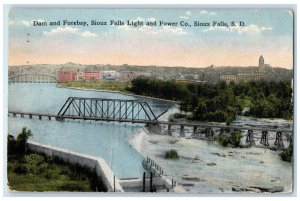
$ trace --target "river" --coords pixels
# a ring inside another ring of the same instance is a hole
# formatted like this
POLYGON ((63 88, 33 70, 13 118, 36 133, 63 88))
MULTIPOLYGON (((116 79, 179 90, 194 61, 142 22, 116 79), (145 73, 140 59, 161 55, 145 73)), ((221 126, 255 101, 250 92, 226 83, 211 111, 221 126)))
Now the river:
MULTIPOLYGON (((139 131, 144 126, 141 124, 114 123, 74 120, 67 120, 63 122, 45 120, 22 118, 8 117, 8 133, 17 136, 20 132, 22 127, 26 127, 32 131, 33 135, 30 139, 37 142, 81 153, 102 157, 110 166, 118 178, 141 178, 143 171, 142 163, 143 157, 127 143, 127 136, 132 135, 139 131)), ((19 83, 9 84, 8 103, 8 110, 28 112, 32 112, 53 114, 57 114, 59 110, 69 96, 96 98, 123 99, 128 99, 132 100, 137 98, 116 93, 102 92, 59 88, 54 84, 19 83)), ((162 113, 170 105, 161 103, 161 101, 149 100, 151 106, 156 114, 162 113)))
MULTIPOLYGON (((284 186, 284 192, 290 192, 292 181, 292 165, 281 160, 278 152, 255 147, 247 149, 240 149, 221 146, 214 142, 193 139, 189 139, 192 129, 186 130, 186 138, 180 138, 177 130, 173 130, 175 136, 159 135, 150 135, 145 132, 142 124, 111 123, 74 120, 67 120, 63 122, 23 118, 8 117, 8 133, 16 136, 24 126, 30 129, 34 135, 29 139, 42 143, 90 155, 102 157, 110 166, 118 178, 141 178, 144 171, 142 161, 144 157, 149 156, 164 169, 166 173, 184 187, 188 192, 199 193, 209 193, 232 192, 232 187, 259 186, 284 186), (179 160, 165 160, 163 156, 164 152, 171 149, 176 149, 181 156, 179 160)), ((20 84, 9 84, 9 93, 8 110, 56 114, 67 98, 71 96, 97 98, 130 99, 138 99, 134 97, 115 93, 79 90, 62 88, 57 88, 55 84, 20 84)), ((256 125, 281 126, 285 128, 291 128, 293 122, 280 119, 259 119, 243 117, 239 117, 233 124, 240 125, 256 125)), ((147 99, 156 114, 161 113, 171 105, 157 100, 147 99)), ((170 114, 176 112, 176 108, 162 116, 159 120, 166 120, 170 114)))

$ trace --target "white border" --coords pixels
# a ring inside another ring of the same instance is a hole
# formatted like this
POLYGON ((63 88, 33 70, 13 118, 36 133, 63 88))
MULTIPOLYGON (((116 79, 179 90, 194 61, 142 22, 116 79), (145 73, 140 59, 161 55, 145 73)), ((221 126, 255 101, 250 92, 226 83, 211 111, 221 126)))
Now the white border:
MULTIPOLYGON (((249 0, 245 1, 235 0, 229 0, 225 2, 221 0, 210 0, 202 1, 201 4, 195 5, 196 2, 192 0, 181 0, 183 1, 175 0, 171 1, 172 5, 167 4, 171 2, 167 0, 144 0, 143 3, 148 5, 141 5, 139 0, 128 0, 125 2, 121 0, 105 0, 100 2, 96 0, 85 0, 84 2, 60 0, 45 1, 31 0, 2 0, 1 17, 3 23, 3 14, 4 10, 3 8, 4 4, 22 4, 22 6, 31 7, 35 5, 28 5, 31 4, 43 4, 52 7, 92 7, 96 6, 87 4, 107 4, 105 5, 96 5, 103 7, 144 7, 154 8, 163 7, 163 8, 170 7, 177 7, 186 8, 190 7, 223 8, 256 7, 273 8, 281 5, 294 4, 296 9, 298 10, 298 0, 274 0, 270 1, 266 0, 249 0), (73 3, 73 5, 68 5, 68 3, 73 3), (57 5, 53 5, 54 2, 57 5), (83 5, 80 3, 86 3, 83 5), (272 2, 272 5, 268 4, 272 2)), ((7 33, 7 29, 1 32, 1 44, 3 48, 3 54, 0 55, 3 66, 2 71, 0 71, 0 77, 7 78, 7 70, 6 66, 8 57, 7 52, 7 42, 2 39, 7 33)), ((0 99, 0 103, 1 107, 0 111, 2 114, 6 114, 7 106, 7 88, 4 84, 6 80, 4 78, 0 85, 1 94, 3 98, 0 99)), ((298 80, 297 65, 297 58, 295 58, 295 83, 294 87, 295 91, 295 115, 298 116, 299 112, 297 107, 298 103, 297 97, 299 92, 296 80, 298 80)), ((4 150, 3 143, 6 139, 7 123, 7 119, 4 123, 5 118, 1 116, 0 123, 0 127, 6 130, 2 129, 3 133, 3 139, 1 143, 0 150, 4 150)), ((208 200, 222 199, 239 200, 243 197, 224 198, 220 197, 205 197, 208 200)), ((278 200, 297 200, 297 194, 296 197, 283 198, 281 197, 272 197, 267 199, 278 200)), ((4 197, 4 199, 41 200, 39 199, 41 198, 35 197, 15 198, 17 197, 10 198, 4 197)), ((296 33, 295 40, 298 35, 297 28, 299 24, 298 16, 297 15, 295 30, 296 33)), ((112 199, 107 197, 93 197, 88 199, 94 200, 105 199, 112 199)), ((3 165, 1 165, 0 180, 4 181, 3 176, 3 165)), ((295 57, 297 57, 297 52, 298 42, 296 39, 295 43, 295 57)), ((3 154, 0 154, 0 164, 4 164, 3 154)), ((181 196, 179 198, 172 196, 171 200, 186 199, 181 196)), ((204 197, 201 198, 193 197, 188 197, 192 200, 204 199, 204 197)), ((295 192, 299 194, 299 184, 294 190, 295 192)), ((71 200, 82 200, 83 197, 76 197, 71 200)), ((121 197, 113 197, 114 200, 125 199, 121 197)), ((130 200, 140 200, 140 197, 134 197, 130 200)), ((54 199, 50 197, 43 197, 43 199, 50 200, 54 199)), ((295 167, 297 167, 297 171, 299 174, 299 167, 295 162, 295 167)), ((296 126, 299 120, 295 119, 294 125, 296 126)), ((255 197, 255 199, 265 199, 265 197, 255 197)), ((0 188, 3 189, 3 182, 0 182, 0 188)), ((143 197, 143 199, 150 199, 154 197, 143 197)), ((298 180, 298 175, 295 175, 296 183, 298 180)), ((28 196, 36 196, 32 193, 29 193, 28 196)), ((299 144, 299 138, 297 138, 296 144, 299 144)), ((300 159, 298 154, 296 162, 300 159)), ((3 196, 3 192, 2 189, 0 195, 3 196)), ((77 194, 72 194, 72 196, 77 196, 77 194)), ((126 195, 118 195, 122 197, 126 195)), ((186 197, 190 195, 182 195, 186 197)), ((254 199, 253 198, 246 198, 248 199, 254 199)))

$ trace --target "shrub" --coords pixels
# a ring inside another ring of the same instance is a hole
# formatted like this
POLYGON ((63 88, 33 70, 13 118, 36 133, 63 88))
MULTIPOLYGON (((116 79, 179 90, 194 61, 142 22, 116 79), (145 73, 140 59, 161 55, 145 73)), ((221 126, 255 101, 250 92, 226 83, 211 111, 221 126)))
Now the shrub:
POLYGON ((43 156, 39 154, 33 153, 34 154, 25 155, 24 157, 24 161, 30 165, 38 166, 39 165, 45 162, 43 161, 45 160, 43 156))
POLYGON ((39 175, 45 172, 48 168, 48 166, 45 162, 45 161, 44 157, 38 154, 28 154, 30 155, 25 155, 23 160, 26 164, 28 168, 28 172, 32 174, 39 175))
POLYGON ((243 136, 240 131, 235 131, 231 134, 230 139, 230 143, 236 147, 238 147, 240 143, 240 141, 243 136))
POLYGON ((218 142, 219 143, 223 146, 228 146, 228 144, 232 144, 233 146, 238 147, 240 143, 240 140, 243 136, 240 131, 235 131, 229 136, 225 134, 222 134, 216 137, 216 139, 218 142))
POLYGON ((66 175, 70 176, 71 175, 71 171, 69 167, 65 166, 63 166, 60 168, 59 175, 66 175))
POLYGON ((27 129, 28 128, 24 127, 23 126, 22 131, 17 137, 16 144, 16 154, 19 155, 23 156, 25 153, 26 144, 29 137, 32 136, 31 130, 27 130, 27 129))
POLYGON ((280 154, 282 160, 284 161, 291 162, 292 160, 293 151, 291 147, 289 147, 281 153, 280 154))
POLYGON ((179 155, 177 151, 175 150, 169 150, 171 151, 167 151, 165 154, 165 159, 179 159, 179 155))
POLYGON ((223 134, 225 135, 220 135, 216 138, 219 143, 223 146, 228 146, 229 140, 229 139, 228 135, 227 135, 223 134))
POLYGON ((290 143, 289 147, 281 153, 280 154, 281 158, 283 161, 292 162, 293 154, 293 138, 291 136, 287 136, 287 138, 290 143))
POLYGON ((179 113, 175 113, 174 116, 174 118, 185 118, 187 115, 179 113))
POLYGON ((17 164, 13 171, 17 174, 27 174, 29 170, 28 166, 26 164, 20 163, 18 164, 17 164))

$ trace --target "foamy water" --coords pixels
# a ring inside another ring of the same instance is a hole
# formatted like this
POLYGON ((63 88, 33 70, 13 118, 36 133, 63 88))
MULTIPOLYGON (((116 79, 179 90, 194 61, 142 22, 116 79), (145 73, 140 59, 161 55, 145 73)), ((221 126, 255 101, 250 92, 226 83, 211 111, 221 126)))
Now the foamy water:
MULTIPOLYGON (((243 187, 256 186, 263 187, 284 186, 284 192, 290 192, 292 188, 292 167, 291 163, 282 161, 279 155, 280 152, 256 147, 246 148, 241 148, 223 147, 216 142, 194 139, 180 138, 177 131, 174 136, 150 134, 143 129, 140 129, 137 135, 129 136, 128 142, 140 153, 145 157, 147 156, 153 159, 158 165, 162 167, 167 174, 185 188, 187 192, 202 193, 219 193, 223 192, 232 193, 232 187, 237 186, 243 187), (177 150, 180 156, 180 160, 168 160, 164 159, 164 153, 171 149, 177 150)), ((236 124, 241 126, 241 122, 246 122, 249 124, 257 124, 260 120, 260 125, 269 125, 267 126, 281 125, 287 127, 291 127, 291 121, 287 121, 278 119, 261 119, 242 117, 238 117, 236 124)), ((164 117, 166 118, 171 112, 164 117)))

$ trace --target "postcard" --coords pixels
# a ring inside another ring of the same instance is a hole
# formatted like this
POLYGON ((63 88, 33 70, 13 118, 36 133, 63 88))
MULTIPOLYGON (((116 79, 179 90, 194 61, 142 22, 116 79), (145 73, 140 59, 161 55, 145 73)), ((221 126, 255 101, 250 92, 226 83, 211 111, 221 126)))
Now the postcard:
POLYGON ((276 194, 287 196, 293 192, 294 145, 293 138, 294 16, 293 9, 267 8, 131 8, 22 8, 12 7, 9 12, 8 23, 8 79, 7 186, 9 193, 30 192, 89 192, 96 197, 107 193, 135 193, 142 196, 152 193, 158 196, 163 194, 210 195, 243 195, 250 194, 269 196, 276 194))

